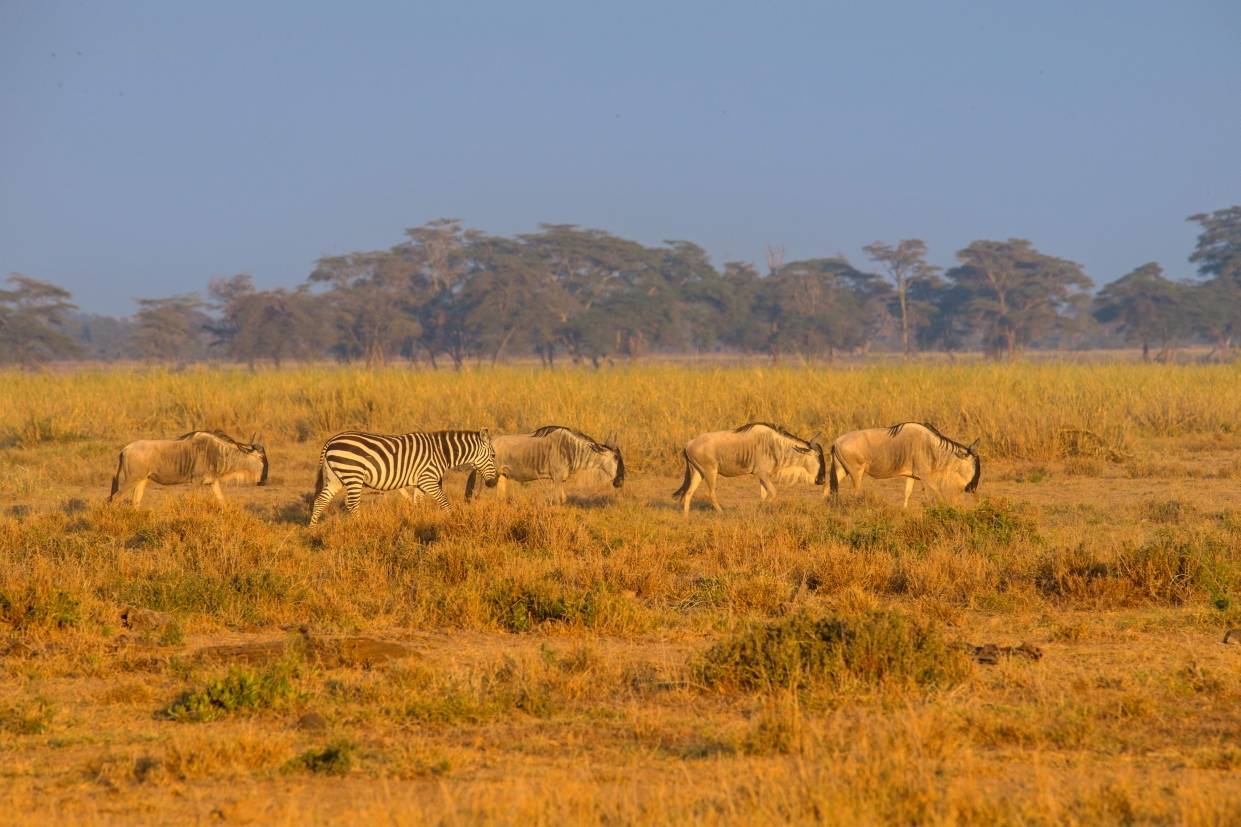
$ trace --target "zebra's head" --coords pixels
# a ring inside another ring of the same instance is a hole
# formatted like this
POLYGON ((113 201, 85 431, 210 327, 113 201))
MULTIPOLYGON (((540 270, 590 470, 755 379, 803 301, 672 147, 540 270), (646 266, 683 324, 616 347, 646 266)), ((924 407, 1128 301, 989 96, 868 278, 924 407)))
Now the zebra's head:
POLYGON ((490 488, 495 487, 498 481, 498 473, 495 452, 490 439, 488 429, 484 428, 478 432, 479 445, 475 456, 471 462, 473 466, 483 478, 485 485, 490 488))

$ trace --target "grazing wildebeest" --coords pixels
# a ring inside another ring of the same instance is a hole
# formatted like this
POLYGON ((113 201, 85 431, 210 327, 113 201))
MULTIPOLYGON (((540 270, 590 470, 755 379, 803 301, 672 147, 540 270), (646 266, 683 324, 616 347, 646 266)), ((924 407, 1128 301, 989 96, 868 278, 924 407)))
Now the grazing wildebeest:
POLYGON ((346 493, 346 508, 351 513, 355 513, 364 487, 382 491, 398 491, 408 486, 417 486, 420 492, 432 495, 443 510, 449 510, 449 504, 442 490, 442 480, 445 473, 454 468, 469 465, 482 474, 488 487, 496 485, 495 455, 487 429, 477 431, 451 430, 393 435, 379 435, 356 432, 341 433, 328 440, 321 453, 311 520, 312 525, 316 524, 328 503, 343 488, 346 493))
POLYGON ((760 500, 776 496, 775 479, 813 478, 815 485, 824 485, 826 464, 818 433, 807 442, 778 427, 765 423, 750 423, 734 430, 705 433, 691 440, 683 450, 686 466, 683 484, 672 496, 683 503, 685 516, 689 513, 692 497, 700 483, 706 482, 708 496, 715 509, 722 512, 715 493, 717 475, 731 477, 753 474, 758 477, 760 484, 760 500), (801 469, 793 473, 792 468, 801 469))
POLYGON ((976 493, 982 465, 977 450, 979 439, 967 447, 944 436, 931 425, 911 422, 894 425, 889 428, 874 428, 848 432, 837 438, 831 446, 830 493, 837 493, 842 474, 846 473, 852 478, 855 490, 860 490, 863 476, 867 474, 876 479, 907 478, 903 507, 907 507, 915 482, 919 480, 936 492, 946 487, 954 487, 969 493, 976 493))
MULTIPOLYGON (((506 495, 506 481, 523 482, 550 480, 552 484, 552 502, 559 504, 566 503, 565 483, 579 472, 597 471, 606 476, 617 489, 624 485, 625 471, 621 451, 610 438, 602 443, 574 429, 554 425, 541 427, 531 434, 497 436, 492 439, 498 475, 497 492, 502 500, 506 495)), ((472 497, 476 489, 477 472, 471 472, 466 489, 467 498, 472 497)))
POLYGON ((253 436, 251 444, 239 443, 223 432, 216 431, 193 431, 174 439, 134 441, 120 451, 117 471, 113 479, 109 501, 116 501, 132 491, 134 506, 140 505, 147 482, 153 481, 161 485, 193 484, 210 486, 217 499, 222 502, 221 481, 246 481, 266 486, 269 466, 264 448, 253 436))

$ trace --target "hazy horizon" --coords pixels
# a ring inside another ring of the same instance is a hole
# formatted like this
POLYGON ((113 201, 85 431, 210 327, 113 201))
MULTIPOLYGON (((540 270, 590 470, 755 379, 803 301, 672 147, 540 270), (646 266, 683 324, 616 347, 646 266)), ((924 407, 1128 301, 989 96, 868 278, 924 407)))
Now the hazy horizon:
POLYGON ((629 4, 623 7, 473 3, 431 9, 384 3, 361 8, 281 3, 169 7, 149 2, 100 7, 0 2, 0 114, 7 127, 0 157, 0 278, 13 271, 66 286, 84 311, 128 316, 134 299, 203 290, 211 276, 250 272, 260 287, 301 284, 319 256, 391 247, 408 228, 445 216, 499 236, 535 231, 540 222, 580 224, 654 245, 677 238, 701 244, 716 259, 762 261, 766 244, 782 245, 789 260, 842 253, 862 266, 864 244, 917 237, 929 243, 932 263, 951 267, 954 252, 976 239, 1029 238, 1041 252, 1081 262, 1098 286, 1154 260, 1177 280, 1196 274, 1187 259, 1199 229, 1184 218, 1241 202, 1241 6, 1227 2, 1047 4, 1026 8, 960 3, 931 7, 912 4, 629 4))

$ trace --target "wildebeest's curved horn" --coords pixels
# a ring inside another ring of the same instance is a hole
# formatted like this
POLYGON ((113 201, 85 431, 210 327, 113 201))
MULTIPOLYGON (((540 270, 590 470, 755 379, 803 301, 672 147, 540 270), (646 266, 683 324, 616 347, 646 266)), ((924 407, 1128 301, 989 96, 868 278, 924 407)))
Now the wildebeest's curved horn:
POLYGON ((615 438, 616 440, 615 431, 611 431, 610 430, 603 443, 606 447, 615 448, 616 445, 615 438))
POLYGON ((809 445, 813 446, 817 444, 822 434, 821 432, 817 432, 808 442, 809 445))
POLYGON ((258 440, 258 433, 254 432, 250 441, 250 444, 256 444, 258 440))
POLYGON ((980 437, 968 446, 967 451, 970 454, 977 455, 977 448, 980 442, 980 437))

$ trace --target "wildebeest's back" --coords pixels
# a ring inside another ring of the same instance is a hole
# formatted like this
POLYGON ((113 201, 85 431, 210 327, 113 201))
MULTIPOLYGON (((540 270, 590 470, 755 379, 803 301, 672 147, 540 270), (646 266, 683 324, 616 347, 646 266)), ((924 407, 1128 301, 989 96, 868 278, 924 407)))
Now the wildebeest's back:
POLYGON ((126 449, 133 452, 136 466, 143 466, 153 481, 162 485, 172 485, 191 482, 196 483, 213 481, 221 472, 225 465, 223 445, 209 435, 200 433, 189 439, 163 440, 145 440, 132 444, 126 449))
POLYGON ((872 476, 891 476, 912 474, 918 459, 919 445, 913 430, 907 427, 894 437, 888 428, 870 428, 847 433, 839 437, 833 444, 833 450, 847 468, 854 468, 865 463, 872 476))
POLYGON ((558 448, 549 437, 540 438, 530 434, 519 434, 492 437, 492 447, 496 454, 497 470, 509 479, 524 482, 550 478, 554 453, 558 448))
POLYGON ((722 476, 740 476, 753 473, 757 470, 769 471, 775 462, 775 456, 761 431, 755 429, 739 433, 733 430, 712 432, 700 435, 689 442, 685 449, 688 456, 700 465, 709 457, 713 458, 722 476))

